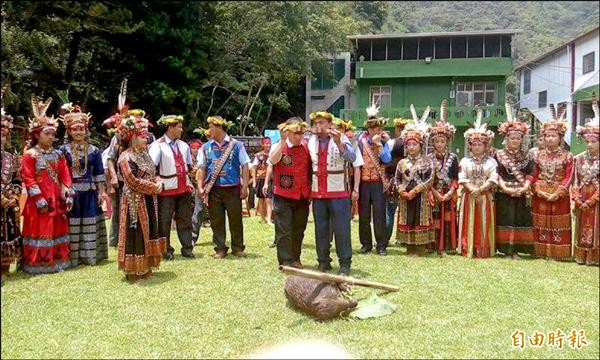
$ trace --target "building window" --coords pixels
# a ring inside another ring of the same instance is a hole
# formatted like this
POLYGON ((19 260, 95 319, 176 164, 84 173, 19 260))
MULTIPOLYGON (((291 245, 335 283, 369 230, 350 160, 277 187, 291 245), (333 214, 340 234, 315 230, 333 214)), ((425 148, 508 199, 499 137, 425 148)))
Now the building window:
POLYGON ((523 93, 525 94, 529 94, 531 90, 531 70, 527 68, 523 70, 523 93))
POLYGON ((582 67, 583 69, 582 74, 585 74, 594 71, 595 53, 596 52, 592 52, 583 56, 583 62, 582 67))
POLYGON ((494 82, 458 82, 456 86, 456 104, 460 107, 471 107, 479 105, 484 106, 494 106, 497 102, 497 84, 494 82))
POLYGON ((391 108, 391 86, 370 86, 370 104, 368 105, 374 104, 382 108, 391 108))
POLYGON ((543 91, 538 93, 538 108, 545 108, 547 105, 547 91, 543 91))
POLYGON ((485 46, 485 57, 500 57, 501 53, 501 38, 498 36, 487 36, 484 38, 485 46))
POLYGON ((419 44, 419 40, 414 38, 409 38, 404 40, 403 45, 403 60, 416 60, 417 58, 418 48, 419 44))
POLYGON ((450 58, 450 46, 451 38, 443 37, 441 38, 436 38, 435 41, 435 58, 438 59, 446 59, 450 58))
POLYGON ((427 57, 433 57, 433 39, 431 38, 421 38, 419 44, 419 59, 424 59, 427 57))
POLYGON ((578 125, 582 126, 595 116, 594 115, 594 114, 591 102, 580 102, 579 118, 578 125))
POLYGON ((386 60, 386 55, 387 47, 386 40, 384 39, 376 39, 372 41, 372 56, 371 60, 386 60))
POLYGON ((452 39, 451 50, 451 58, 465 58, 466 56, 466 37, 457 37, 452 39))
POLYGON ((468 41, 467 46, 468 50, 467 55, 468 58, 479 58, 483 57, 483 36, 470 36, 472 37, 468 37, 468 41))

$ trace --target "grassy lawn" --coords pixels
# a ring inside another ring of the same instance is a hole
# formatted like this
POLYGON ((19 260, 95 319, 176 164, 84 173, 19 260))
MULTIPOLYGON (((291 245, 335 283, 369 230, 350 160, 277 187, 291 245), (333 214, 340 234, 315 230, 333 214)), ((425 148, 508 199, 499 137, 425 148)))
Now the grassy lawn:
MULTIPOLYGON (((259 223, 257 217, 244 219, 248 259, 238 259, 231 256, 219 261, 213 259, 210 229, 202 228, 200 242, 195 248, 196 260, 186 260, 177 253, 175 261, 164 262, 152 278, 133 285, 127 283, 116 265, 114 248, 110 248, 109 260, 96 267, 81 267, 58 274, 30 276, 19 273, 8 278, 2 290, 1 358, 218 358, 245 357, 267 346, 295 339, 321 339, 340 345, 355 357, 412 358, 422 357, 533 358, 599 358, 599 268, 540 260, 512 260, 500 258, 481 260, 469 260, 459 256, 411 258, 404 255, 404 249, 391 246, 388 257, 354 254, 352 276, 400 285, 401 292, 380 295, 398 306, 398 310, 390 316, 363 321, 339 319, 323 323, 314 321, 288 307, 283 292, 284 275, 277 272, 275 249, 267 248, 273 237, 273 228, 259 223), (566 346, 562 350, 549 347, 517 349, 512 348, 511 334, 518 328, 529 336, 535 331, 547 333, 558 328, 567 334, 573 329, 585 329, 588 346, 578 351, 566 346)), ((302 258, 304 264, 313 269, 316 264, 313 223, 308 224, 302 258)), ((353 223, 353 248, 358 251, 358 225, 353 223)), ((371 289, 354 289, 358 299, 368 296, 371 289)), ((335 259, 334 270, 339 270, 335 259)))

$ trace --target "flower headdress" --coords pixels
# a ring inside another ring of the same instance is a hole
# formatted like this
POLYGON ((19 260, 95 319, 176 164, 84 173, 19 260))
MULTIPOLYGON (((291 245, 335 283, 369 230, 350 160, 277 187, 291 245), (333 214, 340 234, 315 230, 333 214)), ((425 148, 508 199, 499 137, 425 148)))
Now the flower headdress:
POLYGON ((514 116, 512 107, 510 103, 506 102, 505 105, 507 120, 500 125, 497 131, 507 137, 511 132, 516 132, 524 136, 528 134, 530 130, 530 126, 526 123, 522 121, 517 120, 514 116))
POLYGON ((343 131, 352 131, 356 129, 356 127, 352 124, 352 120, 345 121, 339 118, 335 118, 333 121, 333 124, 343 129, 345 130, 343 131))
POLYGON ((415 107, 411 103, 410 108, 412 116, 412 120, 407 123, 400 136, 402 140, 406 143, 411 140, 416 141, 422 145, 427 139, 430 126, 427 122, 427 119, 430 112, 430 107, 428 106, 419 119, 415 107))
POLYGON ((207 123, 211 123, 215 125, 222 126, 220 127, 227 128, 231 127, 235 124, 233 122, 225 120, 220 116, 211 116, 207 118, 207 123))
POLYGON ((549 104, 550 109, 552 118, 544 123, 542 125, 542 133, 545 135, 549 133, 557 133, 561 137, 563 137, 567 129, 567 123, 564 119, 566 112, 567 107, 564 105, 559 108, 558 116, 554 104, 549 104))
POLYGON ((120 136, 122 141, 128 142, 135 136, 147 136, 148 131, 147 128, 147 124, 141 121, 139 117, 132 116, 128 116, 120 121, 116 129, 116 133, 120 136))
POLYGON ((202 136, 209 136, 210 131, 208 130, 210 129, 201 128, 203 127, 199 127, 195 129, 194 128, 193 133, 194 133, 198 134, 202 136))
POLYGON ((50 97, 43 101, 38 97, 36 95, 32 95, 31 101, 33 114, 33 118, 29 118, 29 131, 31 132, 39 130, 44 131, 51 130, 56 131, 57 124, 57 120, 53 117, 47 117, 46 113, 53 99, 50 97))
POLYGON ((456 131, 455 127, 447 121, 447 100, 443 99, 440 109, 440 119, 434 123, 434 125, 430 129, 429 133, 431 139, 441 136, 449 139, 453 136, 456 131))
POLYGON ((305 122, 304 121, 301 121, 290 124, 283 123, 277 126, 279 130, 295 132, 305 132, 309 129, 309 125, 305 122))
POLYGON ((184 119, 182 115, 162 115, 160 119, 157 122, 159 125, 168 126, 174 125, 178 123, 182 123, 184 119))
POLYGON ((578 136, 588 141, 593 139, 598 140, 600 137, 600 114, 598 102, 595 92, 592 95, 592 108, 594 113, 594 117, 587 122, 586 122, 584 126, 577 126, 576 131, 578 136))
POLYGON ((494 133, 490 130, 487 129, 487 124, 483 122, 483 110, 478 106, 476 120, 472 128, 465 131, 464 135, 467 140, 468 144, 481 143, 488 145, 494 137, 494 133))
POLYGON ((372 105, 366 108, 367 115, 367 119, 364 124, 364 128, 367 129, 369 128, 378 126, 383 127, 386 125, 388 119, 379 116, 379 107, 374 104, 372 104, 372 105))
POLYGON ((332 122, 334 118, 333 114, 330 113, 325 111, 316 111, 318 112, 314 112, 309 115, 309 119, 312 121, 314 121, 318 118, 324 118, 332 122))
POLYGON ((395 127, 404 126, 411 120, 407 119, 401 118, 396 118, 392 120, 394 121, 393 122, 395 127))

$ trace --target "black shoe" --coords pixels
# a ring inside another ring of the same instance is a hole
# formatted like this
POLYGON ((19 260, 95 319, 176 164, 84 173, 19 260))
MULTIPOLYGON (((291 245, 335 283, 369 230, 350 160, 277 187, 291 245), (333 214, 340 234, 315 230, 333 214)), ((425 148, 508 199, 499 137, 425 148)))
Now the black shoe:
POLYGON ((331 265, 327 263, 328 264, 319 264, 318 267, 318 271, 322 272, 326 272, 332 270, 332 269, 331 265))
POLYGON ((174 260, 174 254, 172 253, 167 252, 164 256, 164 259, 167 260, 172 260, 170 261, 174 260))
POLYGON ((193 258, 191 259, 195 258, 195 255, 191 252, 187 253, 182 253, 182 256, 186 258, 193 258))
POLYGON ((361 255, 362 254, 365 254, 371 252, 372 250, 372 248, 367 248, 366 246, 362 246, 360 250, 361 255))
POLYGON ((387 255, 387 251, 385 249, 381 249, 377 251, 378 255, 382 256, 386 256, 387 255))
POLYGON ((338 274, 341 275, 345 276, 349 276, 350 274, 350 267, 348 266, 341 266, 338 274))

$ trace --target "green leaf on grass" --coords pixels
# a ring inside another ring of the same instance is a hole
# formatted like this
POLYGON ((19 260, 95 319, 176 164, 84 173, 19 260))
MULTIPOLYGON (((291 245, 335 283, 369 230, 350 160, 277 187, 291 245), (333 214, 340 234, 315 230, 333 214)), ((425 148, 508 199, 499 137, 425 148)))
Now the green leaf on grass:
POLYGON ((358 305, 356 309, 350 313, 350 317, 362 319, 381 317, 382 316, 388 315, 396 311, 397 306, 377 296, 375 292, 371 292, 368 298, 365 299, 358 302, 358 305))

